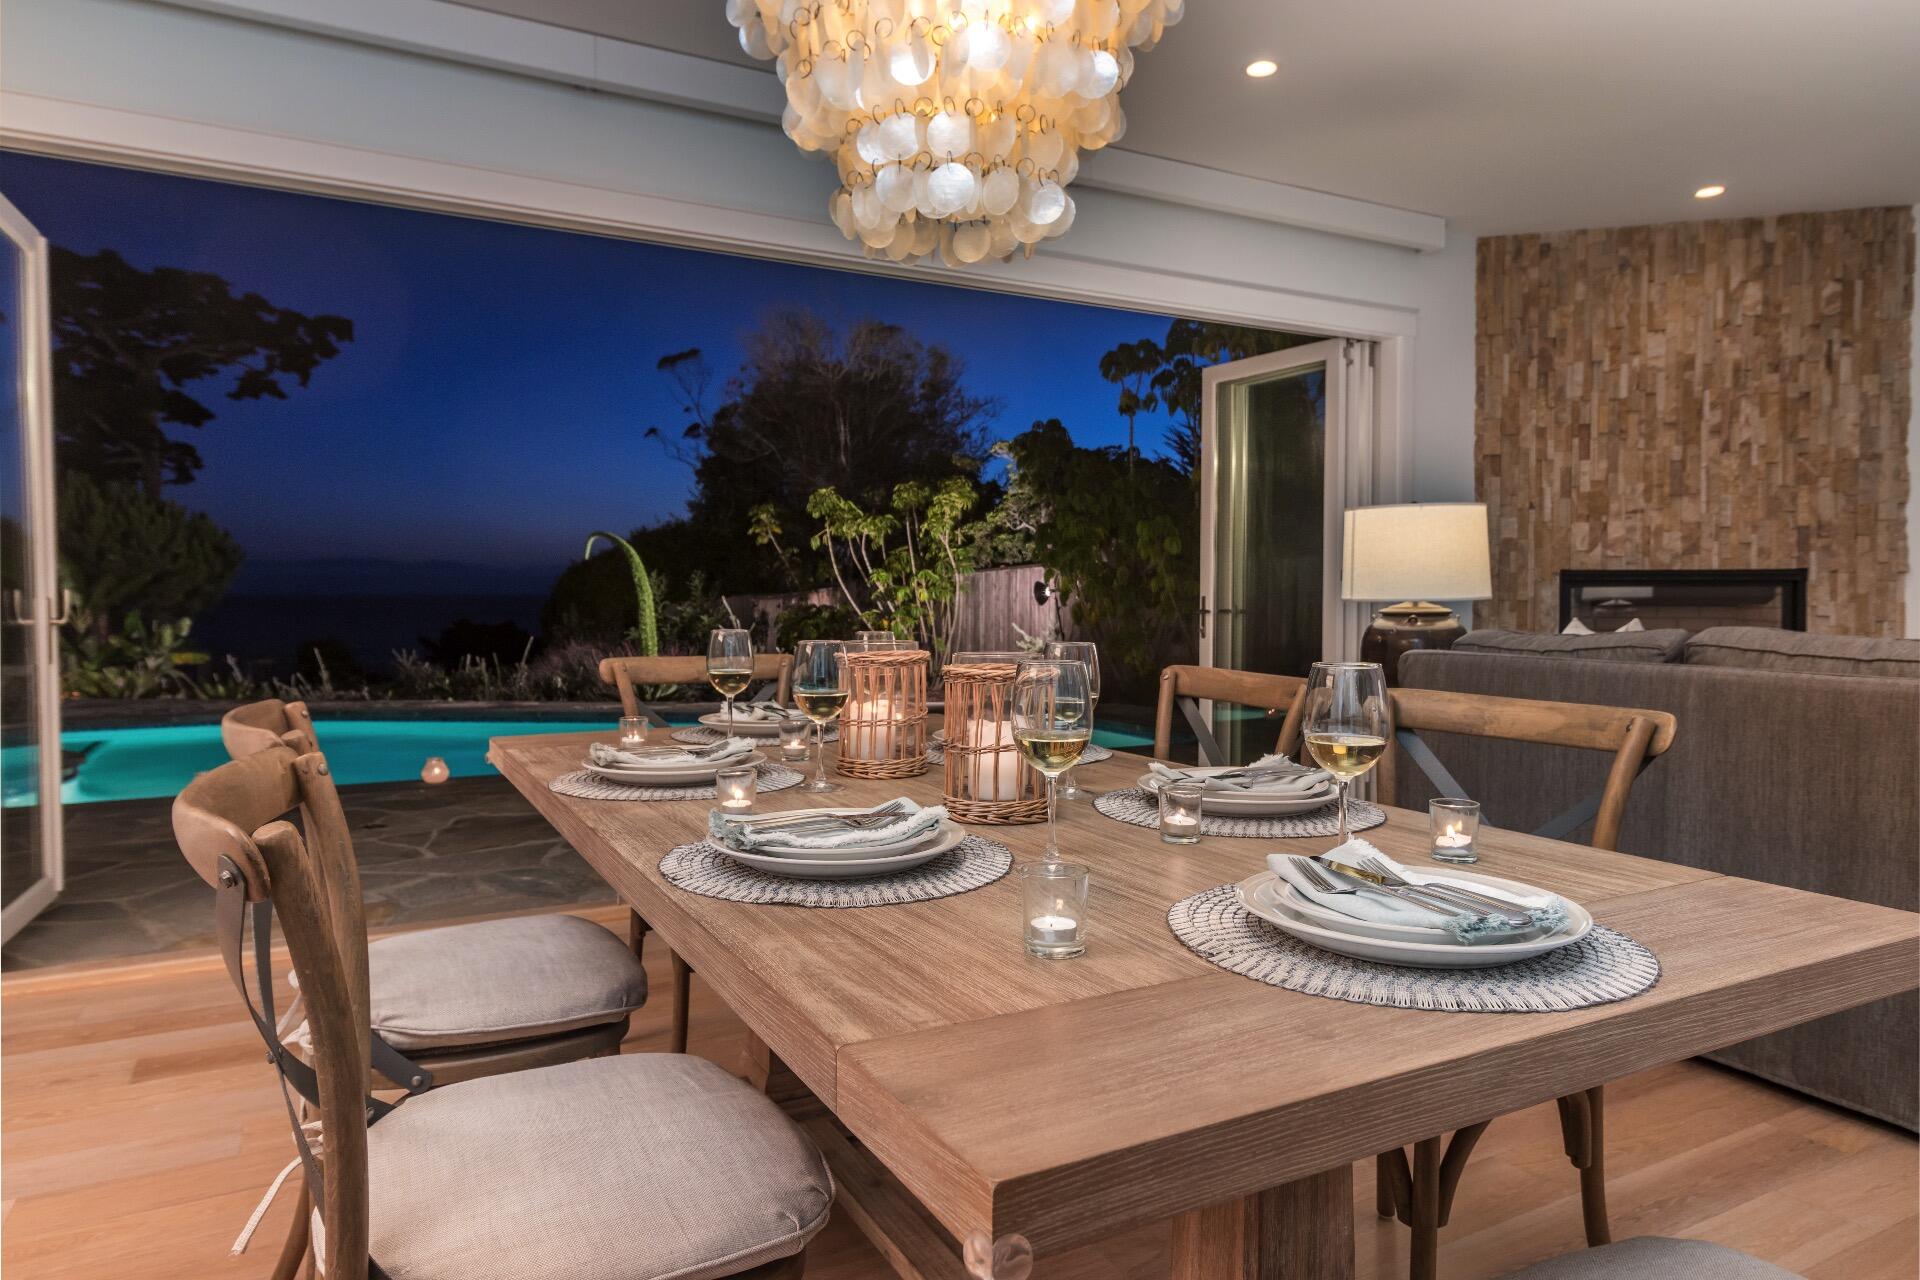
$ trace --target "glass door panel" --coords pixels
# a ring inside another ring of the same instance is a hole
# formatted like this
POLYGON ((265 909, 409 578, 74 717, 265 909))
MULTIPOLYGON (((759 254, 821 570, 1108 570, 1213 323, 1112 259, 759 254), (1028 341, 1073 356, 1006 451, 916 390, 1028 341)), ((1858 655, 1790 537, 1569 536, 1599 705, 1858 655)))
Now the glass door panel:
POLYGON ((52 599, 57 595, 52 526, 51 428, 48 413, 48 340, 45 242, 9 203, 0 198, 0 385, 6 389, 0 396, 0 941, 11 938, 31 917, 51 903, 61 884, 59 708, 52 599))

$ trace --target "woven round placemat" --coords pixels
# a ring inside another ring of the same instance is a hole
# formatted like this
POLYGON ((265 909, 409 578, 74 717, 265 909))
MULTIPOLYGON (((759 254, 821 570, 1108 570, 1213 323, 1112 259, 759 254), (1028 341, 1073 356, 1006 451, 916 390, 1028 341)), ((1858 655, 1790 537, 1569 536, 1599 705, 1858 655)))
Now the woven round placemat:
POLYGON ((1232 883, 1211 888, 1174 904, 1166 916, 1171 932, 1194 953, 1219 967, 1276 987, 1350 1002, 1403 1008, 1469 1012, 1557 1012, 1623 1000, 1653 987, 1660 977, 1660 964, 1651 951, 1626 935, 1596 924, 1582 940, 1539 957, 1489 969, 1427 969, 1395 966, 1337 955, 1300 941, 1240 906, 1232 883))
MULTIPOLYGON (((551 791, 576 798, 627 801, 676 801, 713 799, 716 795, 716 784, 711 782, 682 786, 640 786, 608 781, 584 769, 557 776, 548 784, 551 791)), ((772 792, 787 789, 804 780, 804 774, 780 764, 762 763, 758 768, 756 787, 759 792, 772 792)))
MULTIPOLYGON (((1200 831, 1202 835, 1268 839, 1338 836, 1339 828, 1337 804, 1330 800, 1326 806, 1297 814, 1269 816, 1231 816, 1205 813, 1204 799, 1200 831)), ((1108 792, 1095 798, 1095 808, 1106 817, 1150 829, 1158 824, 1158 797, 1142 788, 1127 788, 1108 792)), ((1387 818, 1383 810, 1367 801, 1350 801, 1350 828, 1354 833, 1384 824, 1387 818)))
MULTIPOLYGON (((721 740, 725 735, 715 730, 705 727, 692 727, 674 731, 669 736, 675 741, 691 745, 707 745, 721 740)), ((838 741, 839 733, 837 728, 830 728, 825 731, 824 742, 838 741)), ((777 750, 779 741, 776 736, 765 740, 777 750)), ((813 741, 811 731, 806 739, 810 748, 813 741)))
MULTIPOLYGON (((1090 744, 1083 751, 1075 766, 1096 763, 1112 758, 1114 752, 1109 748, 1090 744)), ((928 744, 928 759, 930 764, 938 764, 944 762, 944 740, 937 737, 928 744)))
POLYGON ((810 880, 789 878, 746 867, 726 857, 714 844, 705 841, 677 846, 664 855, 659 865, 662 875, 676 887, 705 896, 739 902, 825 908, 860 908, 926 901, 968 892, 999 880, 1011 869, 1013 858, 1007 846, 982 836, 970 834, 960 845, 920 867, 897 873, 854 880, 810 880))

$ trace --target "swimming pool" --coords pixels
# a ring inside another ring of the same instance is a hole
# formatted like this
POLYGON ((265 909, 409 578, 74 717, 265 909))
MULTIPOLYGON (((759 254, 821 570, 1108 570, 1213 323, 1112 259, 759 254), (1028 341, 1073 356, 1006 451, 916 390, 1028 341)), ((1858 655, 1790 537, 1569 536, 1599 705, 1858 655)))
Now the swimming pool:
MULTIPOLYGON (((594 720, 320 719, 315 726, 338 785, 414 780, 428 756, 442 756, 454 777, 486 776, 495 772, 485 759, 488 740, 499 735, 614 730, 614 716, 594 720)), ((82 755, 76 774, 62 785, 63 804, 175 796, 195 775, 227 761, 217 723, 72 730, 62 733, 62 751, 82 755)), ((9 807, 31 801, 31 747, 7 747, 0 768, 9 807)), ((1117 749, 1136 749, 1152 741, 1127 727, 1098 728, 1094 740, 1117 749)))

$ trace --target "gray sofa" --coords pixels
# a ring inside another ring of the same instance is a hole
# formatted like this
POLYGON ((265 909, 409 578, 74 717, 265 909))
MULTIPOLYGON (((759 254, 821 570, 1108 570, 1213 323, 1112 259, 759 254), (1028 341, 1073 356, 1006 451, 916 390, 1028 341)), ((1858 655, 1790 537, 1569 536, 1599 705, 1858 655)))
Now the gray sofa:
MULTIPOLYGON (((1864 640, 1747 628, 1716 628, 1696 634, 1650 632, 1631 644, 1487 632, 1470 633, 1450 652, 1411 651, 1400 659, 1399 683, 1409 687, 1666 710, 1679 720, 1674 748, 1650 767, 1633 789, 1620 849, 1712 871, 1905 909, 1920 909, 1920 641, 1864 640)), ((1711 1057, 1757 1075, 1910 1129, 1920 1128, 1920 1001, 1911 993, 1727 1048, 1711 1057)), ((1492 825, 1531 831, 1602 785, 1607 762, 1600 753, 1422 734, 1492 825)), ((1402 767, 1400 803, 1420 807, 1433 792, 1416 768, 1402 767)))

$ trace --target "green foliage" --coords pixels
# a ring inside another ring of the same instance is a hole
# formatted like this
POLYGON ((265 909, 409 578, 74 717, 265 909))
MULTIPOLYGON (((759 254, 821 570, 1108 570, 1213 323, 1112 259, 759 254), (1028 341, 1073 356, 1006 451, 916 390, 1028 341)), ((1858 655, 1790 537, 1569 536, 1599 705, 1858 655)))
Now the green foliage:
POLYGON ((778 643, 783 648, 790 648, 799 640, 847 638, 861 627, 861 619, 844 604, 803 604, 786 608, 778 617, 778 643))
POLYGON ((189 651, 184 647, 192 625, 188 618, 148 624, 137 609, 126 614, 117 632, 92 616, 84 606, 75 605, 72 630, 64 637, 62 671, 66 692, 72 696, 123 699, 139 699, 194 691, 182 668, 206 661, 206 655, 189 651))
POLYGON ((1100 645, 1103 660, 1119 677, 1120 690, 1136 695, 1150 686, 1162 665, 1191 660, 1188 619, 1198 575, 1198 515, 1196 495, 1184 472, 1172 461, 1132 457, 1126 450, 1077 448, 1058 419, 1037 424, 1006 444, 1012 473, 1006 501, 1014 519, 1031 527, 1038 560, 1069 601, 1077 627, 1100 645))
POLYGON ((658 624, 655 609, 655 599, 651 577, 638 551, 628 542, 617 535, 602 530, 589 534, 582 559, 591 558, 595 541, 603 538, 614 544, 624 553, 628 563, 636 599, 637 617, 634 631, 642 656, 656 656, 660 653, 658 624))
POLYGON ((286 398, 288 385, 307 386, 314 371, 354 336, 352 322, 337 315, 310 316, 274 305, 257 293, 238 294, 219 275, 162 267, 143 272, 109 249, 87 256, 57 246, 51 252, 51 301, 53 317, 53 405, 60 463, 101 480, 136 483, 149 498, 157 498, 164 483, 189 483, 203 463, 194 445, 168 436, 167 425, 201 428, 217 415, 192 393, 203 385, 234 401, 286 398))
POLYGON ((1101 376, 1120 387, 1117 409, 1128 420, 1129 448, 1133 443, 1135 418, 1141 413, 1164 409, 1170 421, 1163 440, 1174 466, 1184 474, 1193 474, 1199 463, 1202 384, 1202 371, 1215 364, 1260 355, 1317 340, 1312 336, 1283 333, 1258 328, 1184 319, 1172 320, 1163 343, 1145 339, 1119 345, 1101 357, 1101 376))
POLYGON ((151 497, 125 482, 102 482, 70 470, 62 477, 58 499, 59 539, 63 580, 90 614, 95 639, 105 642, 111 619, 135 612, 148 617, 192 616, 201 613, 225 592, 243 556, 234 539, 205 515, 189 512, 179 504, 151 497))

